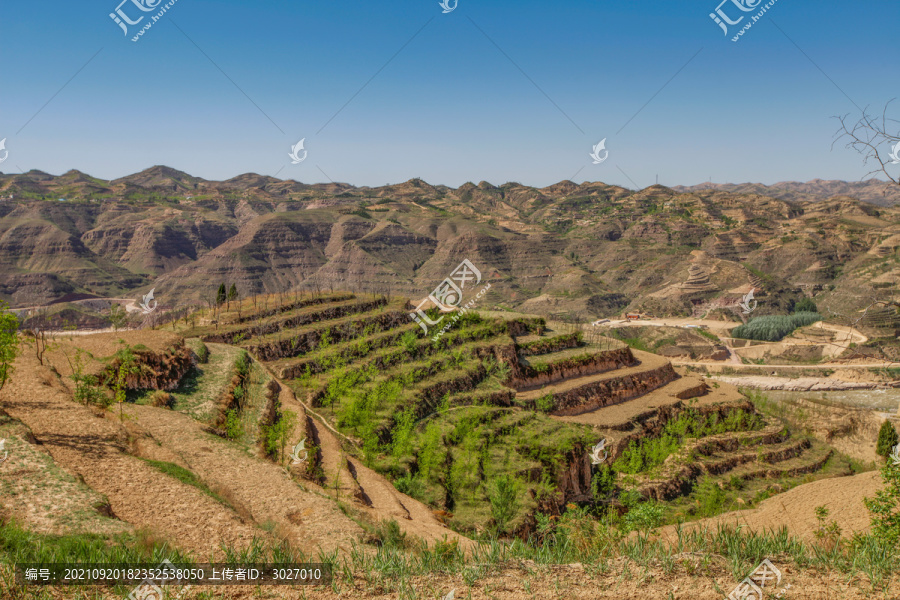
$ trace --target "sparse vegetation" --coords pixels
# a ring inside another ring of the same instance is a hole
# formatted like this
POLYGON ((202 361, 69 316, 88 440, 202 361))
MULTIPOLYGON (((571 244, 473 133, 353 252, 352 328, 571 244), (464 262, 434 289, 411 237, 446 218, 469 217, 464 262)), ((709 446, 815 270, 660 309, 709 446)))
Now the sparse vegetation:
POLYGON ((0 391, 4 386, 11 376, 14 370, 13 364, 17 355, 19 350, 18 325, 18 320, 15 314, 8 311, 8 305, 4 302, 0 301, 0 391))

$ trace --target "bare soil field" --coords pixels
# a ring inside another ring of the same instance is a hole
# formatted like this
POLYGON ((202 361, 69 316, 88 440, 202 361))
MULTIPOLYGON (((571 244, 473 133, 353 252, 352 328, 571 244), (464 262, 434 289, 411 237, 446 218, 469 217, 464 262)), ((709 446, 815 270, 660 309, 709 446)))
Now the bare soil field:
MULTIPOLYGON (((755 532, 776 531, 784 526, 792 535, 809 542, 815 541, 815 533, 819 526, 815 512, 816 507, 825 506, 829 511, 828 519, 836 521, 840 526, 845 537, 850 537, 854 533, 867 531, 870 525, 870 515, 863 503, 864 497, 871 497, 883 486, 878 472, 868 472, 853 476, 819 480, 799 486, 761 502, 757 508, 733 512, 685 524, 685 528, 704 527, 715 529, 721 525, 744 526, 755 532)), ((664 538, 675 537, 675 526, 669 526, 658 531, 664 538)))

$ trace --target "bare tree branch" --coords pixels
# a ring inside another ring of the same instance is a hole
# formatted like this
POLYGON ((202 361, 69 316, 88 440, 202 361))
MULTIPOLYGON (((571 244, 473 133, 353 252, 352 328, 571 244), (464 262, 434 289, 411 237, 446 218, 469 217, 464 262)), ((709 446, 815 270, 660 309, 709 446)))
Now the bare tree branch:
POLYGON ((853 149, 863 156, 863 164, 867 166, 878 165, 864 175, 863 180, 880 173, 896 185, 900 185, 900 168, 896 169, 898 175, 892 175, 887 168, 897 164, 893 159, 889 160, 883 155, 891 152, 885 149, 885 144, 890 145, 895 157, 900 143, 900 121, 888 117, 888 109, 893 99, 886 103, 880 119, 876 116, 870 115, 868 107, 864 110, 862 117, 854 123, 849 122, 849 115, 834 117, 840 121, 841 126, 835 134, 835 139, 833 145, 840 141, 845 141, 845 147, 853 149))

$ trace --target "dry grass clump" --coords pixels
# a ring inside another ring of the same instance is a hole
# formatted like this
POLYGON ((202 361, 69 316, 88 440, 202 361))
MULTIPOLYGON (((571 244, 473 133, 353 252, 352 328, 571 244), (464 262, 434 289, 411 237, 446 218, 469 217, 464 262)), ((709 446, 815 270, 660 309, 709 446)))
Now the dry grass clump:
POLYGON ((173 409, 175 406, 175 399, 172 394, 162 390, 156 390, 150 395, 150 404, 155 407, 173 409))

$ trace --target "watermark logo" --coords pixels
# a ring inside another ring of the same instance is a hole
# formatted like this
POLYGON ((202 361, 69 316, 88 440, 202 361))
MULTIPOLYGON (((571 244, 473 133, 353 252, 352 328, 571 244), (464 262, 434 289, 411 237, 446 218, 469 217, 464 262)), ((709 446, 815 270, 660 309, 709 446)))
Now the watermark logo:
POLYGON ((605 161, 609 157, 609 153, 605 146, 606 141, 606 137, 597 144, 592 147, 592 151, 590 155, 593 160, 593 164, 600 164, 605 161), (600 153, 601 151, 605 153, 603 155, 601 158, 600 153))
MULTIPOLYGON (((192 586, 190 585, 185 586, 175 594, 165 594, 161 587, 157 585, 152 579, 146 579, 129 593, 125 600, 178 600, 182 598, 192 586)), ((165 559, 157 566, 156 571, 160 571, 169 578, 173 578, 177 573, 176 566, 167 559, 165 559)))
POLYGON ((293 448, 292 452, 289 456, 292 460, 291 464, 294 465, 299 464, 307 460, 308 456, 308 452, 305 448, 305 444, 306 438, 304 438, 293 448), (301 459, 299 455, 302 451, 303 456, 301 459))
POLYGON ((4 453, 3 454, 2 458, 0 458, 0 465, 8 459, 8 451, 5 450, 5 447, 6 439, 0 439, 0 453, 4 453))
POLYGON ((458 311, 450 322, 433 338, 437 340, 463 314, 474 306, 477 301, 491 288, 490 282, 480 290, 474 299, 463 305, 463 295, 467 285, 471 288, 481 283, 482 279, 481 271, 469 260, 465 259, 454 271, 433 290, 431 294, 420 303, 410 316, 428 335, 428 326, 438 325, 444 318, 444 315, 433 321, 425 312, 423 306, 430 302, 442 312, 458 311))
MULTIPOLYGON (((893 448, 891 455, 890 453, 890 458, 895 466, 900 466, 900 443, 893 448)), ((0 444, 0 449, 2 449, 2 444, 0 444)))
POLYGON ((455 589, 454 587, 443 599, 444 600, 455 600, 455 589))
MULTIPOLYGON (((144 13, 148 13, 157 11, 157 14, 150 16, 150 20, 132 37, 132 42, 137 42, 143 35, 148 30, 178 1, 172 0, 161 6, 163 0, 123 0, 116 8, 114 12, 110 13, 110 18, 122 29, 125 36, 129 36, 129 26, 139 25, 149 15, 142 15, 133 21, 123 8, 127 4, 131 4, 138 10, 144 13)), ((141 13, 136 13, 132 12, 131 14, 139 15, 141 13)))
POLYGON ((770 0, 764 5, 762 5, 763 0, 723 0, 709 16, 723 31, 725 36, 729 36, 729 26, 735 26, 741 24, 747 16, 740 13, 749 13, 758 10, 757 14, 750 16, 748 21, 744 25, 732 38, 732 42, 737 42, 744 33, 748 30, 774 5, 777 0, 770 0), (733 20, 722 6, 730 4, 741 12, 735 12, 728 7, 731 14, 739 17, 733 20))
POLYGON ((6 161, 10 153, 6 150, 6 146, 5 146, 7 138, 3 138, 0 142, 0 149, 3 153, 2 157, 0 157, 0 163, 2 163, 6 161))
POLYGON ((593 465, 597 465, 602 463, 606 460, 608 456, 608 452, 604 450, 607 440, 604 438, 597 444, 593 447, 591 452, 589 456, 593 465), (602 452, 602 458, 600 453, 602 452))
POLYGON ((453 11, 457 8, 458 4, 458 0, 453 0, 452 7, 450 4, 450 0, 442 0, 439 4, 443 10, 443 14, 449 13, 453 11))
POLYGON ((292 164, 298 164, 302 162, 307 158, 308 152, 304 148, 305 137, 295 145, 291 147, 291 153, 289 153, 289 156, 292 160, 292 164), (303 152, 302 158, 299 154, 300 151, 304 151, 303 152))
POLYGON ((743 298, 740 304, 743 314, 748 315, 754 311, 758 307, 758 302, 755 300, 754 295, 755 288, 752 288, 743 298))
MULTIPOLYGON (((892 159, 890 164, 900 164, 900 142, 892 147, 892 150, 889 156, 892 159)), ((0 145, 0 148, 2 148, 2 145, 0 145)))
POLYGON ((139 305, 143 314, 148 315, 152 313, 157 308, 158 304, 154 297, 154 293, 155 289, 154 287, 147 295, 143 296, 143 300, 139 305))
MULTIPOLYGON (((768 591, 773 591, 780 583, 782 578, 782 574, 778 568, 768 559, 764 559, 748 577, 743 580, 731 593, 728 597, 728 600, 762 600, 764 596, 764 589, 769 585, 768 591)), ((775 598, 779 598, 792 586, 788 584, 775 595, 775 598)))

